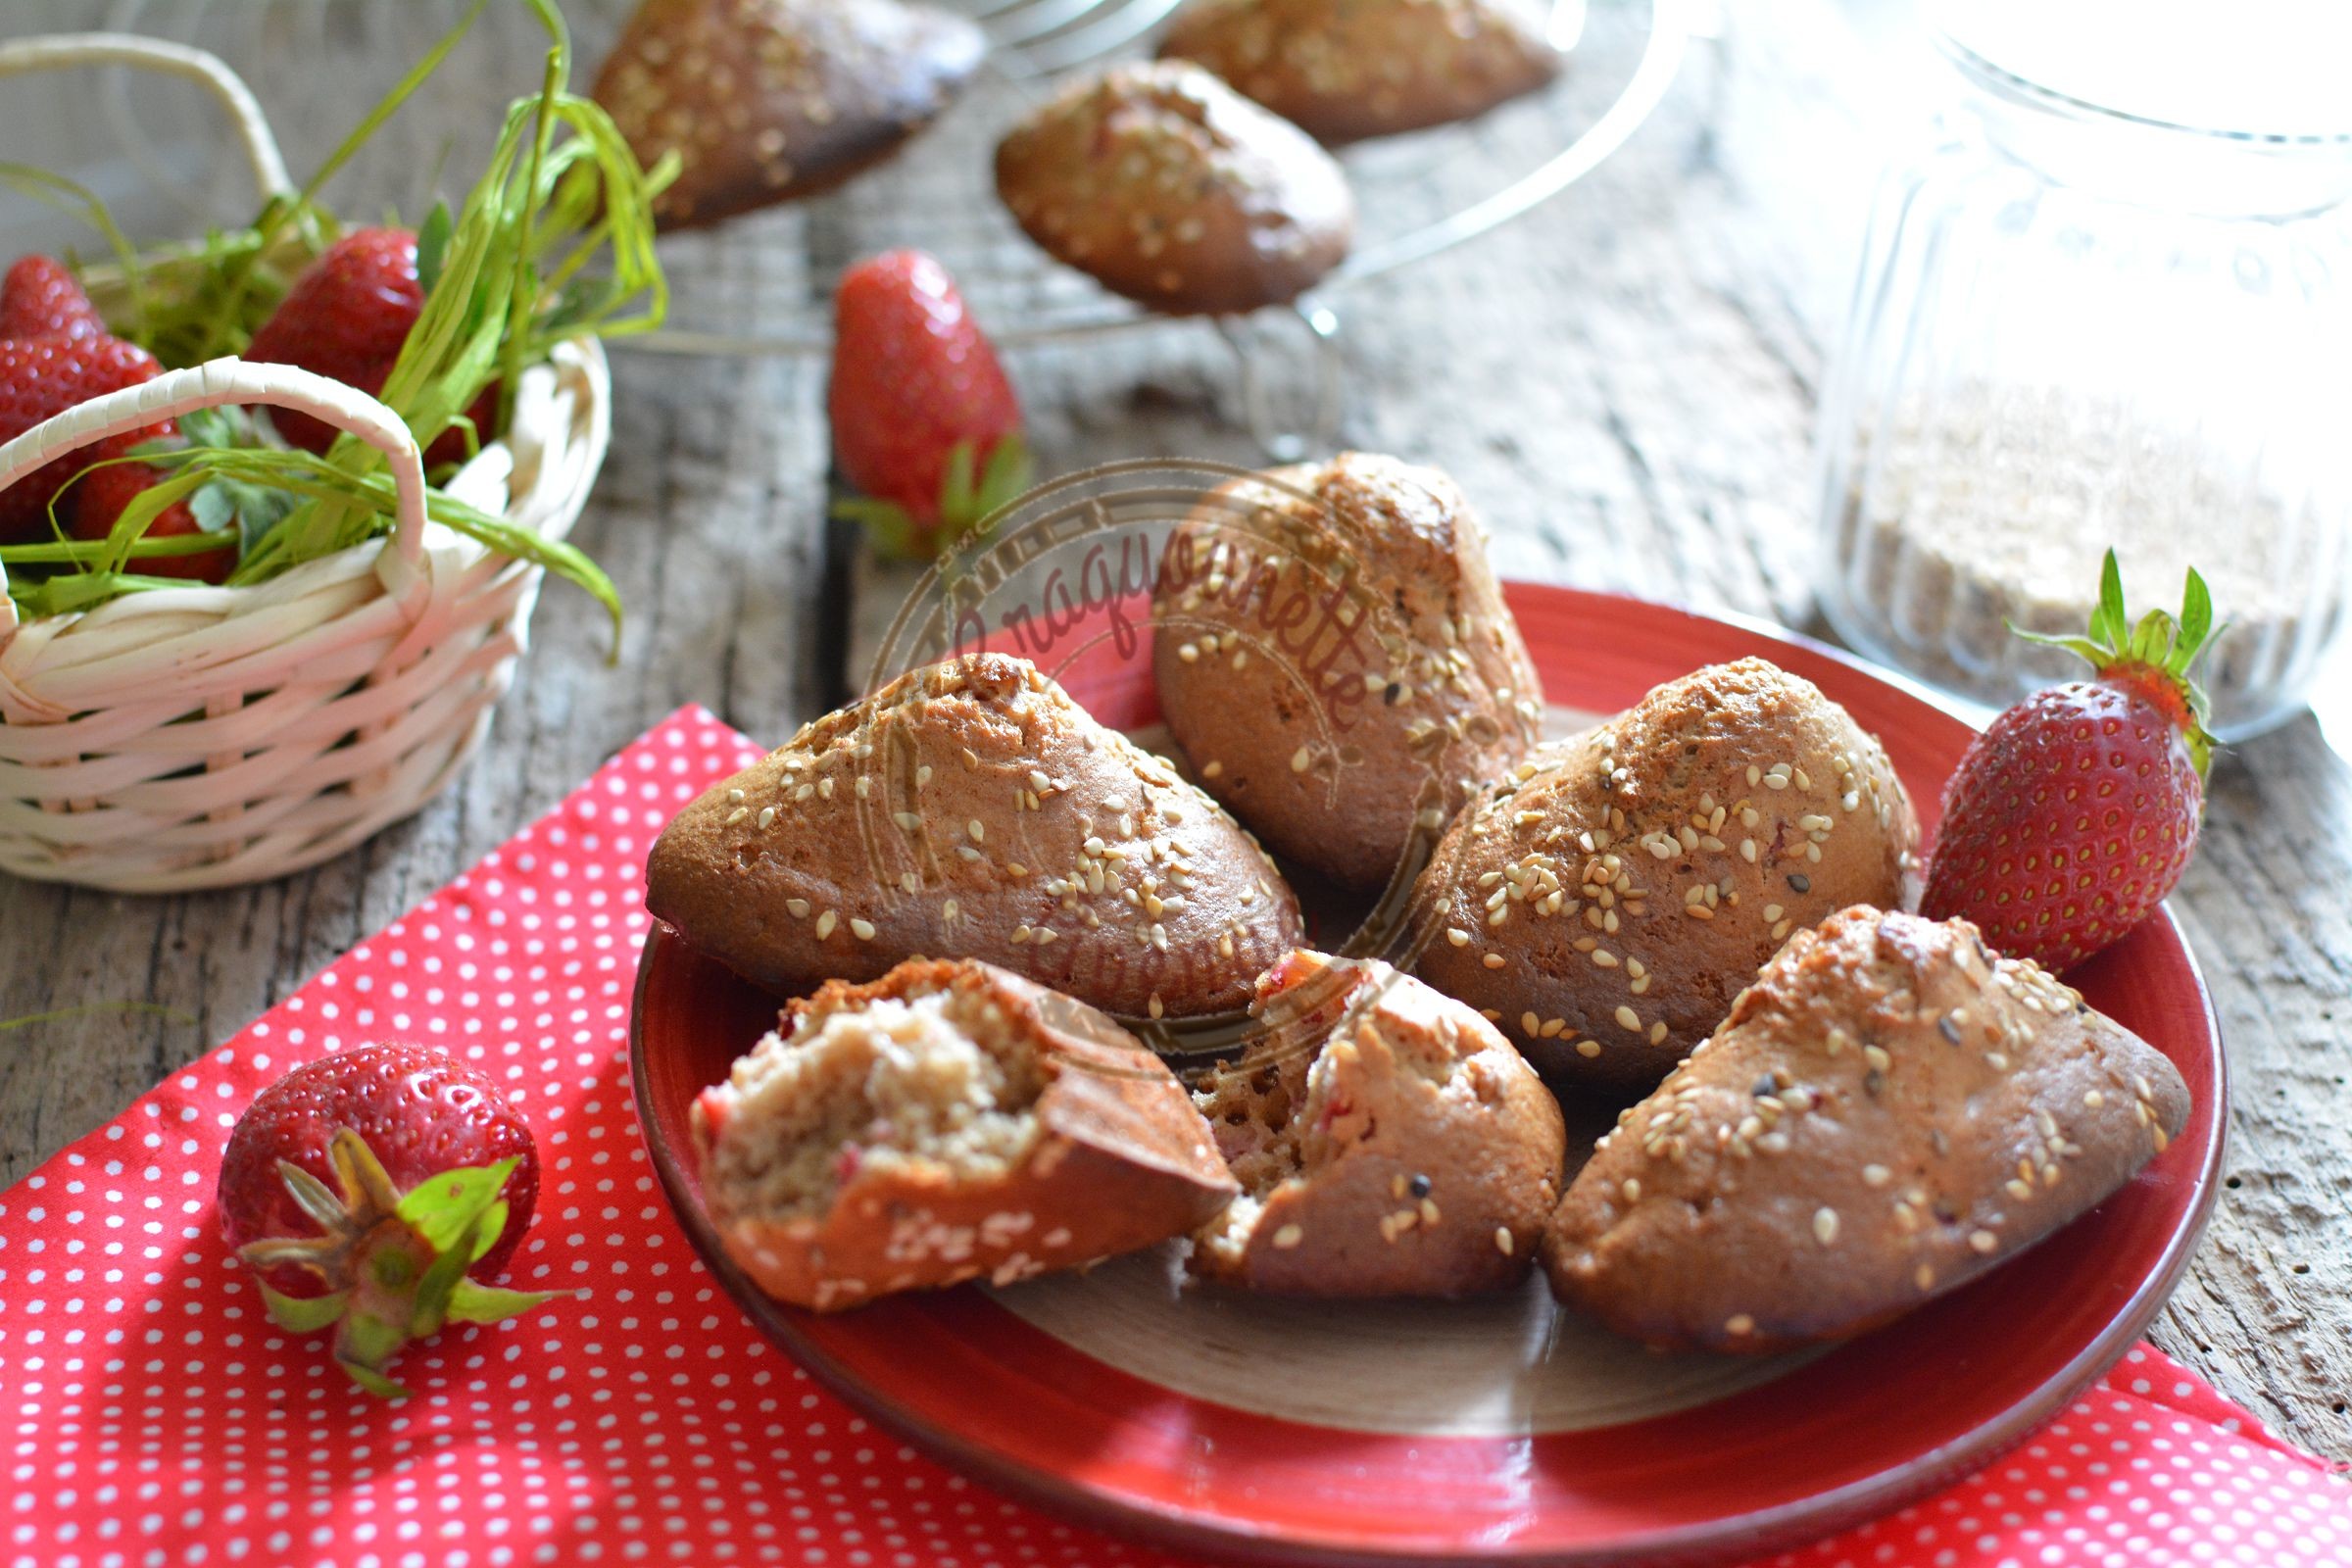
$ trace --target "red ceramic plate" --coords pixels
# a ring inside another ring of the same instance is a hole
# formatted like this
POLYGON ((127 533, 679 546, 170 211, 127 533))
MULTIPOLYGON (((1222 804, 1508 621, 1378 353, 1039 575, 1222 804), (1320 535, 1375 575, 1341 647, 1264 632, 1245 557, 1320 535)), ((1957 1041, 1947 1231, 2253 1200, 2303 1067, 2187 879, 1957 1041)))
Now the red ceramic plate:
MULTIPOLYGON (((2213 1200, 2227 1116, 2226 1069, 2211 1004, 2177 926, 2162 916, 2070 977, 2090 1000, 2172 1056, 2196 1097, 2187 1130, 2123 1192, 2040 1247, 1891 1326, 1830 1351, 1772 1360, 1648 1356, 1552 1308, 1541 1288, 1482 1302, 1320 1306, 1175 1288, 1166 1258, 1121 1259, 1090 1275, 891 1299, 855 1313, 820 1318, 767 1301, 729 1265, 706 1220, 687 1135, 690 1101, 774 1022, 774 1004, 657 931, 642 963, 632 1037, 638 1109, 670 1202, 707 1263, 772 1339, 849 1401, 956 1466, 1052 1508, 1179 1549, 1302 1562, 1677 1563, 1753 1554, 1884 1513, 2018 1443, 2119 1358, 2154 1316, 2185 1266, 2213 1200)), ((1923 813, 1930 814, 1971 731, 1914 690, 1827 649, 1773 630, 1592 593, 1513 584, 1508 593, 1554 705, 1609 712, 1700 664, 1759 653, 1814 680, 1884 739, 1923 813)), ((1108 721, 1131 726, 1150 717, 1148 681, 1091 669, 1067 684, 1108 721)))

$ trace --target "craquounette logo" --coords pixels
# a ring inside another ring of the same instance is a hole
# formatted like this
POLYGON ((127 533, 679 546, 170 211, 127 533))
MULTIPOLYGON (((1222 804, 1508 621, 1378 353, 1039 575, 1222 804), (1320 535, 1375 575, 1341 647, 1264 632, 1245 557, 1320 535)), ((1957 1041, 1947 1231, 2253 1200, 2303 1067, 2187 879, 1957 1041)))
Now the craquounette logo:
MULTIPOLYGON (((1107 726, 1124 732, 1215 797, 1218 780, 1194 770, 1160 723, 1152 663, 1161 643, 1188 662, 1210 657, 1254 691, 1273 681, 1308 698, 1293 710, 1313 715, 1315 777, 1337 801, 1339 775, 1363 760, 1353 737, 1384 709, 1365 672, 1385 666, 1397 634, 1395 612, 1362 580, 1363 540, 1313 494, 1272 474, 1199 460, 1143 460, 1099 466, 1039 487, 1002 510, 956 551, 934 564, 905 601, 878 647, 864 686, 869 699, 906 672, 963 655, 1005 654, 1030 662, 1107 726)), ((1404 969, 1439 922, 1412 919, 1412 886, 1444 827, 1443 785, 1433 771, 1419 789, 1413 842, 1371 907, 1316 893, 1301 877, 1311 942, 1343 956, 1383 956, 1404 969)), ((1122 1019, 1182 1072, 1200 1068, 1282 1032, 1251 1016, 1122 1019)), ((1377 1000, 1358 970, 1309 974, 1279 1010, 1288 1016, 1326 1011, 1315 992, 1330 988, 1333 1015, 1377 1000)), ((1230 978, 1231 958, 1207 949, 1149 949, 1155 974, 1230 978)), ((906 873, 877 858, 875 883, 888 891, 906 873)), ((888 858, 889 834, 868 834, 868 854, 888 858)), ((1120 963, 1120 948, 1106 943, 1093 962, 1120 963)))

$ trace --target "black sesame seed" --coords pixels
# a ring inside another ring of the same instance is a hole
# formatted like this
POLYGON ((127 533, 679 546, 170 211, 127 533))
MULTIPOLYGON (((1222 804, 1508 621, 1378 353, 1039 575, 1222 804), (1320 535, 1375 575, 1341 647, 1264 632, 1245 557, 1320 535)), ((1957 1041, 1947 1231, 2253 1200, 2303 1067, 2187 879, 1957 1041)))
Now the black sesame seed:
POLYGON ((1879 1094, 1885 1081, 1883 1073, 1874 1068, 1868 1071, 1863 1081, 1863 1085, 1867 1093, 1874 1097, 1879 1094))
POLYGON ((1751 1089, 1751 1095, 1756 1098, 1765 1098, 1776 1093, 1778 1087, 1773 1074, 1767 1073, 1757 1079, 1751 1089))
POLYGON ((1425 1174, 1417 1174, 1410 1179, 1409 1190, 1413 1198, 1426 1198, 1434 1188, 1431 1178, 1425 1174))
POLYGON ((1787 878, 1788 885, 1797 893, 1808 893, 1810 889, 1810 881, 1808 876, 1798 873, 1791 873, 1787 878))
POLYGON ((1956 1046, 1961 1043, 1961 1032, 1959 1026, 1947 1015, 1939 1018, 1937 1025, 1938 1031, 1948 1043, 1956 1046))

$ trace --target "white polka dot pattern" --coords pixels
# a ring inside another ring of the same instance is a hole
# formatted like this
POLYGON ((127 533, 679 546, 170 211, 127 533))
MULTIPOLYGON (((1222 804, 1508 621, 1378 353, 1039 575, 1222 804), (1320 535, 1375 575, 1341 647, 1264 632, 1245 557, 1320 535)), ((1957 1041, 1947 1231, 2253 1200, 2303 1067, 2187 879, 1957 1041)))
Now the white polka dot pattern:
MULTIPOLYGON (((0 1407, 9 1446, 8 1563, 48 1568, 295 1563, 310 1568, 474 1568, 609 1561, 803 1564, 844 1568, 1007 1568, 1165 1563, 1172 1560, 1042 1516, 946 1472, 848 1411, 768 1346, 715 1289, 665 1209, 633 1121, 626 1059, 627 1003, 643 935, 642 859, 660 826, 708 783, 757 755, 749 741, 690 709, 641 740, 540 821, 245 1030, 0 1197, 0 1407), (350 1044, 393 1037, 439 1045, 498 1076, 535 1127, 544 1165, 540 1207, 510 1282, 575 1293, 571 1299, 490 1328, 462 1328, 405 1353, 396 1370, 418 1396, 398 1406, 357 1393, 315 1343, 275 1332, 214 1225, 212 1194, 227 1130, 250 1096, 297 1062, 350 1044)), ((2346 1492, 2186 1373, 2145 1348, 2026 1447, 1936 1499, 1778 1561, 1805 1568, 2205 1562, 2328 1568, 2352 1562, 2346 1492)))

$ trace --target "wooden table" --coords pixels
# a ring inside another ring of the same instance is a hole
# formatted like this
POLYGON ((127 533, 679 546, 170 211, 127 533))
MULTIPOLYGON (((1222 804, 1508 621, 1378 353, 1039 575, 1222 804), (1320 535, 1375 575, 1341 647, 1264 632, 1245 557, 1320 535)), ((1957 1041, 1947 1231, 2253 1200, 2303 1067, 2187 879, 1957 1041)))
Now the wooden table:
MULTIPOLYGON (((1392 451, 1449 469, 1485 513, 1503 571, 1810 624, 1809 427, 1825 348, 1842 303, 1870 172, 1887 142, 1864 127, 1908 89, 1874 12, 1859 29, 1823 0, 1745 0, 1733 34, 1692 61, 1673 99, 1623 157, 1566 197, 1496 235, 1347 297, 1348 445, 1392 451)), ((0 1177, 13 1179, 246 1023, 549 806, 619 747, 680 704, 699 701, 754 735, 779 739, 815 710, 824 459, 821 362, 681 360, 618 356, 619 431, 602 488, 576 537, 618 581, 630 613, 619 666, 608 668, 602 612, 561 587, 546 594, 527 669, 480 759, 423 815, 313 873, 235 893, 148 901, 0 881, 0 1017, 65 1010, 0 1037, 0 1177)), ((2202 850, 2174 905, 2205 964, 2229 1041, 2237 1092, 2227 1183, 2209 1237, 2153 1337, 2298 1444, 2352 1458, 2351 1048, 2341 1019, 2352 1002, 2352 781, 2307 717, 2220 760, 2202 850)), ((1235 416, 1230 359, 1206 329, 1183 325, 1022 355, 1014 361, 1047 472, 1141 454, 1256 459, 1235 416)), ((698 265, 745 264, 723 241, 694 252, 698 265)), ((887 604, 895 579, 866 574, 865 608, 887 604)))

